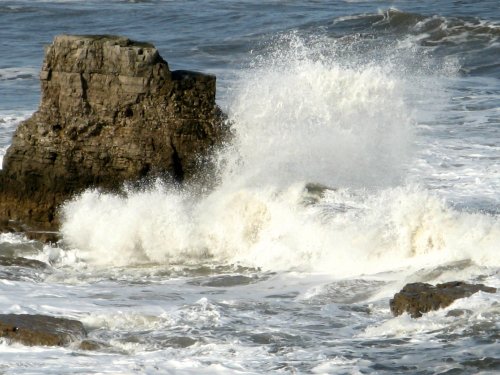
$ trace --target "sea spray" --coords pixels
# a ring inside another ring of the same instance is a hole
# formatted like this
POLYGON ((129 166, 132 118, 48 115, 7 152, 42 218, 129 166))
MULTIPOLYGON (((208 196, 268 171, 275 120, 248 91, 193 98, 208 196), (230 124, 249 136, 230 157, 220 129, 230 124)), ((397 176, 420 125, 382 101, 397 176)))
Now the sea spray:
POLYGON ((404 99, 404 82, 396 77, 391 68, 372 62, 355 64, 337 59, 340 47, 334 42, 315 41, 312 48, 296 36, 292 35, 277 41, 268 55, 258 58, 251 69, 241 72, 239 81, 234 88, 233 99, 230 103, 228 111, 233 123, 236 136, 234 153, 228 156, 230 168, 225 169, 230 175, 225 180, 243 180, 242 185, 268 185, 282 187, 299 181, 318 182, 331 186, 364 187, 392 185, 401 179, 404 167, 411 157, 413 133, 413 119, 404 99), (328 56, 323 52, 329 47, 328 56))
POLYGON ((376 194, 366 194, 361 191, 356 195, 348 191, 328 191, 319 203, 312 205, 303 202, 303 187, 296 185, 282 191, 267 189, 243 189, 212 201, 214 195, 193 204, 191 199, 183 199, 171 193, 161 193, 157 190, 132 194, 127 198, 119 198, 88 191, 80 199, 64 206, 68 217, 63 227, 65 238, 73 246, 79 248, 81 258, 94 263, 124 265, 145 262, 174 263, 228 263, 260 268, 264 270, 292 270, 329 273, 336 276, 348 276, 385 271, 408 266, 421 267, 467 259, 484 266, 499 266, 496 245, 500 240, 500 223, 495 217, 454 211, 428 192, 413 188, 386 189, 376 194))
POLYGON ((62 232, 67 246, 77 249, 82 259, 91 263, 110 265, 124 265, 153 262, 163 264, 215 263, 236 264, 268 270, 292 270, 327 273, 341 277, 391 270, 396 268, 471 259, 481 264, 497 263, 494 244, 500 240, 499 224, 497 218, 454 211, 423 188, 406 187, 403 181, 412 153, 414 134, 414 112, 407 102, 407 92, 419 97, 421 88, 405 67, 394 65, 392 57, 387 60, 345 62, 339 56, 338 45, 330 42, 331 54, 324 55, 325 45, 310 47, 294 35, 286 40, 288 45, 274 48, 250 69, 242 72, 233 90, 228 112, 233 126, 234 142, 219 154, 221 182, 213 191, 203 196, 159 183, 142 191, 126 191, 123 197, 89 190, 64 206, 62 232), (311 203, 306 186, 310 182, 322 184, 311 203), (479 241, 482 250, 474 251, 479 241))

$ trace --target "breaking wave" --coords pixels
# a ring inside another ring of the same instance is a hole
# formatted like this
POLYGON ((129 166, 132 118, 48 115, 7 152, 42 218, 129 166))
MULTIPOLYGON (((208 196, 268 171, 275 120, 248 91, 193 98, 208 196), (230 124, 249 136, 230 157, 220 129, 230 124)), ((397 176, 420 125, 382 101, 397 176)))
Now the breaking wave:
MULTIPOLYGON (((313 49, 296 36, 290 36, 267 55, 259 58, 251 68, 242 72, 239 80, 230 93, 229 116, 232 122, 235 141, 218 155, 221 168, 221 182, 212 192, 202 196, 159 183, 143 191, 127 191, 122 195, 103 194, 92 189, 64 205, 62 232, 67 246, 78 250, 80 257, 90 263, 120 266, 139 263, 183 264, 188 263, 229 263, 269 270, 296 270, 310 272, 324 272, 340 276, 379 272, 396 268, 471 259, 479 265, 500 265, 495 247, 500 241, 500 223, 496 217, 456 211, 423 188, 407 185, 404 181, 414 145, 414 110, 406 99, 422 88, 416 83, 421 78, 390 61, 343 61, 335 43, 313 49)), ((428 83, 426 93, 433 92, 428 83)))

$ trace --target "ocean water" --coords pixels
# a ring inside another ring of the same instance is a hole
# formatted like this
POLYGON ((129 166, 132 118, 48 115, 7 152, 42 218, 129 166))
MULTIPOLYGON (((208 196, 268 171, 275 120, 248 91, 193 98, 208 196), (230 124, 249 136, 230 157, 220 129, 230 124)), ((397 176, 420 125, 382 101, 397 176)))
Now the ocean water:
POLYGON ((117 34, 154 43, 173 69, 189 69, 217 74, 217 101, 233 122, 234 142, 218 152, 219 182, 214 189, 201 194, 188 186, 181 189, 160 182, 116 197, 90 189, 63 206, 62 242, 48 246, 15 234, 0 234, 0 256, 25 256, 51 264, 46 270, 0 266, 0 312, 40 314, 78 319, 101 348, 93 351, 70 348, 28 347, 0 341, 0 372, 7 374, 260 374, 264 373, 369 374, 494 374, 500 372, 500 294, 479 293, 418 319, 391 316, 388 300, 408 282, 434 283, 461 280, 500 287, 500 7, 498 0, 346 1, 213 0, 203 1, 135 0, 4 0, 0 1, 0 156, 5 153, 17 125, 37 109, 40 94, 38 76, 44 48, 58 34, 117 34), (454 309, 465 309, 463 315, 447 314, 454 309))

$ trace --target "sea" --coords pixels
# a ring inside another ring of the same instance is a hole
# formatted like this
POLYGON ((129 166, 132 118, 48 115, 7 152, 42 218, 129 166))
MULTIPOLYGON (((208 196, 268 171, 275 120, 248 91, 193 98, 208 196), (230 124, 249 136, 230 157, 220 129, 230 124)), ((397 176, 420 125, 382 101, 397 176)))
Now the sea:
POLYGON ((172 69, 188 69, 217 76, 217 101, 230 120, 234 138, 214 154, 218 183, 207 189, 174 186, 159 180, 116 196, 91 188, 62 205, 61 241, 51 244, 33 241, 20 234, 0 233, 0 256, 20 256, 45 262, 48 268, 0 266, 0 313, 46 315, 80 320, 98 348, 82 351, 76 343, 67 347, 29 347, 0 340, 0 374, 496 374, 500 372, 500 295, 480 292, 417 319, 390 314, 389 301, 407 282, 439 283, 458 280, 500 288, 500 2, 496 0, 286 0, 85 0, 0 0, 0 158, 4 155, 18 124, 36 111, 40 100, 39 74, 45 47, 59 34, 113 34, 153 43, 172 69))

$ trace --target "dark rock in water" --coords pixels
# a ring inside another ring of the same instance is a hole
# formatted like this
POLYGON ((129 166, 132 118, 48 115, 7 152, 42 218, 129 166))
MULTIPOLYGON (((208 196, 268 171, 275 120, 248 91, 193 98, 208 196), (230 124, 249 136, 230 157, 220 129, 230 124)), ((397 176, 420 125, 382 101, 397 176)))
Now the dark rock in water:
POLYGON ((19 315, 11 314, 2 314, 0 317, 0 336, 9 340, 15 342, 30 346, 35 346, 39 345, 46 346, 66 346, 73 342, 81 340, 86 337, 87 334, 81 322, 75 320, 39 315, 31 315, 23 314, 19 315))
POLYGON ((27 238, 31 240, 34 240, 39 241, 43 243, 57 243, 60 239, 61 237, 59 232, 55 231, 33 230, 29 229, 24 232, 27 238))
MULTIPOLYGON (((27 225, 17 221, 4 219, 0 219, 0 233, 10 232, 11 233, 19 232, 23 232, 28 239, 33 240, 39 241, 43 243, 56 243, 60 240, 60 236, 59 232, 55 231, 39 230, 34 230, 27 225)), ((1 170, 0 175, 1 177, 1 170)), ((1 186, 0 189, 1 192, 1 186)))
POLYGON ((464 316, 469 316, 473 313, 472 312, 471 310, 463 309, 453 309, 449 311, 448 311, 446 315, 446 317, 456 317, 464 316))
POLYGON ((470 284, 458 281, 442 283, 435 286, 425 283, 412 283, 405 285, 401 291, 395 294, 393 299, 390 300, 390 308, 392 313, 396 316, 400 315, 405 312, 409 313, 414 318, 421 317, 423 313, 447 307, 455 300, 461 298, 468 297, 479 291, 494 293, 496 292, 496 288, 486 286, 482 284, 470 284))
POLYGON ((90 351, 94 351, 104 348, 102 347, 106 347, 106 345, 96 341, 92 340, 83 340, 80 344, 78 348, 81 350, 90 351))
POLYGON ((198 341, 190 337, 184 336, 170 336, 172 337, 168 337, 163 340, 161 340, 162 347, 182 348, 186 348, 196 344, 197 342, 198 341))
POLYGON ((248 285, 256 282, 260 280, 256 277, 252 277, 241 275, 221 275, 219 276, 211 277, 207 280, 203 279, 204 280, 199 280, 191 281, 190 284, 195 285, 199 285, 211 287, 230 287, 244 285, 248 285))
POLYGON ((322 199, 324 197, 325 191, 330 190, 335 190, 330 188, 325 185, 317 183, 307 183, 304 188, 304 193, 303 200, 305 204, 312 204, 316 203, 322 199))
POLYGON ((22 257, 14 257, 0 256, 0 266, 11 267, 22 267, 38 269, 44 269, 48 267, 46 263, 33 259, 29 259, 22 257))
POLYGON ((3 161, 3 168, 0 172, 0 220, 28 224, 37 229, 54 229, 58 226, 57 208, 65 200, 89 187, 112 191, 119 189, 126 182, 132 182, 145 178, 165 177, 181 182, 189 179, 202 178, 208 167, 208 156, 213 147, 221 144, 227 132, 222 113, 215 102, 216 78, 210 75, 186 71, 171 71, 154 46, 115 36, 78 36, 60 35, 46 48, 45 60, 40 74, 42 93, 40 108, 32 117, 19 125, 3 161))

